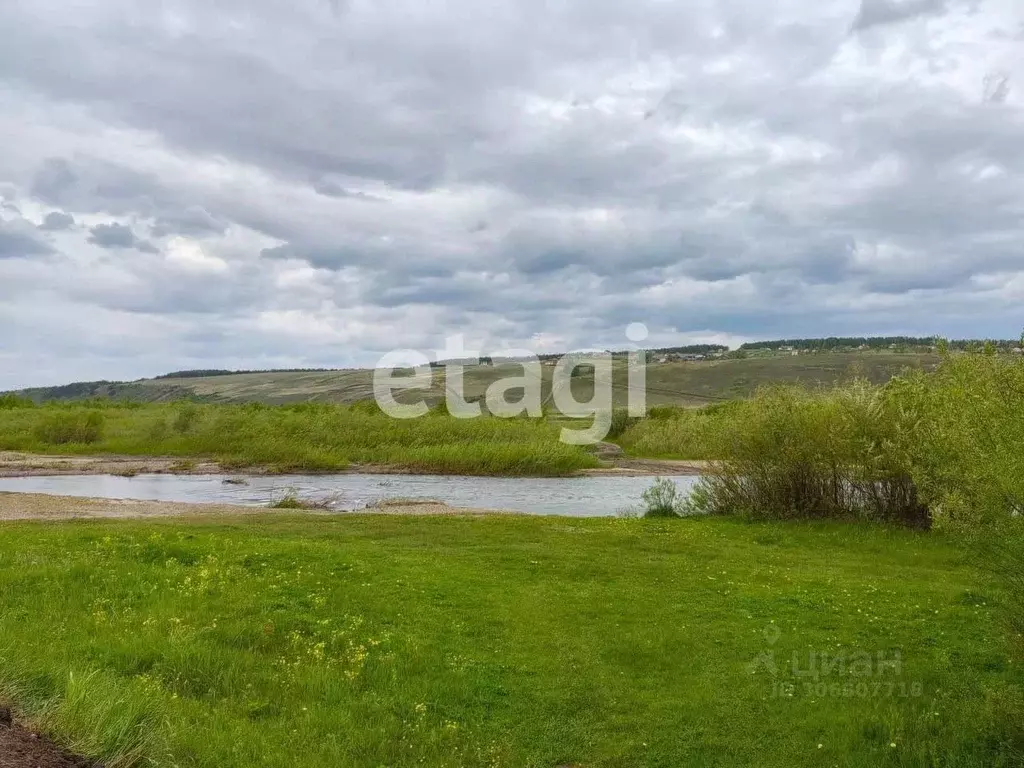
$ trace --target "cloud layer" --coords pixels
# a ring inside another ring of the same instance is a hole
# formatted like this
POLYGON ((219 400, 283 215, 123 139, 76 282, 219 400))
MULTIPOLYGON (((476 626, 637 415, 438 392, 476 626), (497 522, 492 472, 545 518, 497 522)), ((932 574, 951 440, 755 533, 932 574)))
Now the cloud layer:
POLYGON ((0 4, 0 134, 0 323, 0 388, 97 378, 136 378, 179 367, 365 366, 394 346, 436 349, 448 333, 461 332, 484 349, 624 345, 627 323, 646 322, 654 345, 804 335, 887 333, 1015 336, 1024 322, 1024 153, 1024 11, 1016 0, 850 0, 674 3, 612 0, 452 2, 286 0, 169 0, 155 6, 111 0, 98 6, 39 1, 0 4))

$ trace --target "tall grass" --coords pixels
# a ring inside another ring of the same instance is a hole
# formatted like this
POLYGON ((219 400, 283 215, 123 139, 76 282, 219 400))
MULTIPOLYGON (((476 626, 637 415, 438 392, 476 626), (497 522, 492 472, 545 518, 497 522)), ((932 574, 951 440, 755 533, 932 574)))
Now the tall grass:
POLYGON ((264 466, 279 470, 333 471, 354 463, 398 465, 415 470, 444 473, 518 475, 567 475, 598 463, 582 449, 560 443, 557 427, 542 420, 483 418, 465 420, 444 416, 399 421, 367 407, 302 404, 289 406, 243 405, 156 404, 146 405, 92 402, 79 404, 0 408, 0 449, 60 453, 105 453, 213 458, 233 467, 264 466))
POLYGON ((55 445, 65 445, 74 444, 91 445, 98 442, 101 438, 105 420, 103 414, 94 410, 79 410, 75 411, 62 410, 58 411, 42 411, 34 429, 35 436, 40 442, 55 445))
POLYGON ((720 443, 729 430, 731 425, 741 418, 749 406, 746 402, 737 400, 698 409, 666 406, 651 408, 647 418, 633 424, 627 424, 618 441, 623 448, 632 454, 651 458, 700 460, 722 458, 725 452, 720 443))
POLYGON ((28 718, 59 736, 65 747, 80 755, 102 755, 108 768, 132 768, 144 763, 158 764, 168 751, 163 736, 166 709, 158 694, 162 692, 152 679, 142 676, 127 680, 94 667, 70 666, 57 675, 41 675, 14 654, 0 653, 0 696, 9 701, 16 701, 28 718))

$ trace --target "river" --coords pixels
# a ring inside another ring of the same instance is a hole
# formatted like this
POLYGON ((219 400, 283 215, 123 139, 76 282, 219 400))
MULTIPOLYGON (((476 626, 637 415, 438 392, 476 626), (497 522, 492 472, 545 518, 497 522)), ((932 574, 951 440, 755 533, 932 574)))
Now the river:
MULTIPOLYGON (((653 483, 653 477, 596 476, 569 478, 512 478, 422 475, 385 475, 371 474, 238 476, 239 485, 229 483, 224 475, 141 474, 134 477, 99 475, 32 476, 0 478, 0 491, 100 498, 265 506, 293 491, 300 499, 326 501, 337 511, 355 511, 379 501, 394 499, 438 500, 454 507, 498 509, 532 514, 583 517, 613 516, 640 504, 642 492, 653 483)), ((698 479, 688 476, 670 477, 685 494, 698 479)))

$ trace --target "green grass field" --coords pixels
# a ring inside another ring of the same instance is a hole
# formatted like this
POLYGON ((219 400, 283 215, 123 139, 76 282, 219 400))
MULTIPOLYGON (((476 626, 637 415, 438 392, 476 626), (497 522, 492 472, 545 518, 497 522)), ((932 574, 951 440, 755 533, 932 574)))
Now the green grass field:
POLYGON ((587 766, 982 766, 1018 765, 1006 742, 1001 704, 1022 674, 1010 661, 996 590, 943 536, 844 524, 750 524, 724 519, 663 521, 532 518, 299 517, 268 514, 264 517, 216 521, 7 523, 0 538, 0 689, 77 750, 109 761, 167 766, 587 766), (817 659, 819 677, 805 676, 817 659))

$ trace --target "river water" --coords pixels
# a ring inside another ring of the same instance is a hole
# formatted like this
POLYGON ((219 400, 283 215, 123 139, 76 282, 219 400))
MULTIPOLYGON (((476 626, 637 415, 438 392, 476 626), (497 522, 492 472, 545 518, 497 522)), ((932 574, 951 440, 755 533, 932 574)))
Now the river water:
MULTIPOLYGON (((245 485, 228 484, 224 475, 183 475, 141 474, 131 478, 107 475, 74 475, 0 478, 0 491, 102 498, 264 506, 292 491, 301 499, 329 501, 332 508, 340 511, 361 509, 376 502, 389 499, 408 499, 439 500, 452 506, 509 510, 531 514, 582 517, 613 516, 640 504, 642 492, 653 484, 653 477, 598 476, 567 478, 508 478, 422 475, 388 475, 366 474, 239 476, 245 485)), ((698 478, 682 476, 670 478, 685 495, 698 478)))

